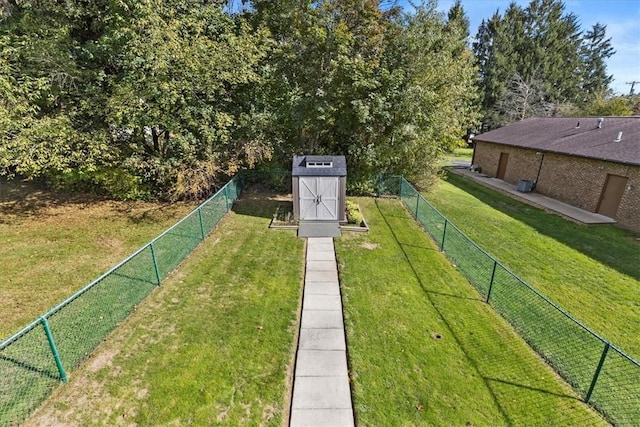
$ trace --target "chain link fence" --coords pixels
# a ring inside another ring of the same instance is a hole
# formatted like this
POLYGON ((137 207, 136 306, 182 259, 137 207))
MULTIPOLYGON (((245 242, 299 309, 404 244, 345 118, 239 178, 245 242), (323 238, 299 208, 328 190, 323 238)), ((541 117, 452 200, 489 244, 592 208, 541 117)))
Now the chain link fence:
POLYGON ((176 224, 107 272, 0 344, 0 426, 18 426, 50 393, 55 386, 67 380, 67 373, 75 369, 140 302, 173 271, 214 228, 239 196, 240 190, 239 178, 235 177, 210 198, 176 224))
MULTIPOLYGON (((0 344, 0 426, 18 425, 47 397, 55 386, 67 380, 67 373, 76 368, 136 306, 155 287, 211 232, 237 199, 243 184, 260 183, 270 188, 286 187, 290 177, 284 172, 269 175, 269 186, 260 173, 240 175, 229 182, 213 196, 172 227, 91 283, 0 344)), ((406 207, 450 259, 495 309, 510 322, 529 344, 569 382, 580 395, 616 425, 638 425, 640 418, 640 364, 583 325, 512 273, 478 246, 429 203, 401 176, 381 177, 376 180, 378 196, 399 196, 406 207)))
POLYGON ((539 354, 577 391, 584 401, 592 405, 614 425, 635 426, 640 425, 640 364, 585 326, 506 268, 463 233, 425 199, 410 183, 400 176, 378 177, 378 193, 399 196, 406 207, 456 267, 497 311, 510 322, 531 347, 539 354))

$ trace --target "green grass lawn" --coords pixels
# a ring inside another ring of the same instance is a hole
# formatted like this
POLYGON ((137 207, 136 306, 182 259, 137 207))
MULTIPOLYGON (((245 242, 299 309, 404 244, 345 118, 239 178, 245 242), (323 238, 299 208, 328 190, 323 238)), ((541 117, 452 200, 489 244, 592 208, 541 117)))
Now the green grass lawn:
POLYGON ((453 153, 447 155, 446 157, 464 160, 471 160, 473 153, 473 148, 456 148, 453 152, 453 153))
POLYGON ((0 185, 0 290, 0 299, 3 303, 0 319, 0 340, 4 339, 62 300, 91 281, 184 216, 195 207, 194 203, 163 204, 153 203, 108 201, 85 195, 73 195, 55 192, 35 183, 1 180, 0 185))
POLYGON ((442 163, 443 166, 451 165, 456 161, 464 161, 471 162, 473 154, 473 148, 456 148, 451 152, 444 155, 444 159, 442 163))
POLYGON ((568 221, 558 216, 527 205, 454 174, 448 174, 438 187, 426 194, 426 198, 465 233, 519 276, 547 296, 589 327, 638 360, 640 356, 640 341, 635 331, 640 323, 640 242, 638 235, 609 225, 585 226, 568 221))
POLYGON ((281 425, 287 414, 290 376, 294 353, 304 265, 304 240, 296 238, 294 232, 269 230, 268 224, 278 202, 249 196, 236 203, 235 212, 226 217, 209 237, 160 288, 156 289, 120 327, 103 343, 86 363, 73 373, 69 384, 59 387, 51 398, 25 425, 60 424, 89 425, 281 425))
POLYGON ((550 368, 541 361, 507 323, 489 306, 482 301, 478 293, 449 263, 396 200, 358 199, 372 231, 367 235, 346 235, 336 241, 340 272, 357 425, 606 425, 601 417, 578 399, 569 386, 561 382, 550 368))
MULTIPOLYGON (((45 424, 104 425, 282 425, 286 421, 304 269, 304 240, 296 238, 294 232, 268 229, 269 220, 279 201, 246 194, 219 226, 161 287, 153 291, 107 340, 27 422, 27 427, 45 424)), ((363 198, 358 201, 372 230, 366 234, 347 234, 336 240, 347 329, 348 350, 357 425, 606 425, 601 416, 586 405, 548 368, 449 263, 396 200, 363 198)))

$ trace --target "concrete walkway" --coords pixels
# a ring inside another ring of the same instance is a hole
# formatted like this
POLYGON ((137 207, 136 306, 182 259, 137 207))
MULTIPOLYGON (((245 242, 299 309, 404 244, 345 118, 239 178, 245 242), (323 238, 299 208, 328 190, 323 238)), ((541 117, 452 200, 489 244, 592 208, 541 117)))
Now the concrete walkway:
POLYGON ((585 224, 611 224, 616 223, 615 219, 610 218, 600 214, 591 212, 568 204, 535 192, 524 193, 516 190, 516 186, 499 179, 490 177, 476 172, 472 172, 467 168, 459 166, 447 168, 450 172, 470 178, 479 183, 485 186, 495 189, 512 196, 524 202, 561 215, 569 219, 585 224))
POLYGON ((329 426, 333 427, 354 426, 354 421, 347 364, 344 322, 333 239, 325 237, 312 237, 307 239, 306 270, 300 331, 296 361, 291 409, 290 426, 294 427, 309 426, 329 426))

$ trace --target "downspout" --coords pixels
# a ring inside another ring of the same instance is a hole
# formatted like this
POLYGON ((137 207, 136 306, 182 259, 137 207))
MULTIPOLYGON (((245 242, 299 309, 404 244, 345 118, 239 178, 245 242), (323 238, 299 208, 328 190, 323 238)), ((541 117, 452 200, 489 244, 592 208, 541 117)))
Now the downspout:
POLYGON ((537 185, 541 171, 544 159, 545 152, 537 152, 536 154, 541 156, 540 159, 539 165, 536 178, 533 183, 532 190, 533 191, 537 185))
POLYGON ((477 146, 472 137, 471 139, 473 147, 472 157, 471 162, 471 166, 475 165, 476 145, 477 146))

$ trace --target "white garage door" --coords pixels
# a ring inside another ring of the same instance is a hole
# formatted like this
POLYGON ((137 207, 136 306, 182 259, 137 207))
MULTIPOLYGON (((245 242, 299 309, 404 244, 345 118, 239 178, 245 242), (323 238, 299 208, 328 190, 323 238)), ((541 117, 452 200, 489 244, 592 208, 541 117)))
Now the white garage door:
POLYGON ((300 209, 300 218, 303 220, 338 220, 338 187, 339 181, 338 177, 300 177, 299 181, 300 209))

